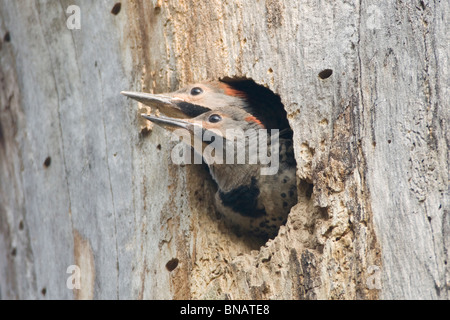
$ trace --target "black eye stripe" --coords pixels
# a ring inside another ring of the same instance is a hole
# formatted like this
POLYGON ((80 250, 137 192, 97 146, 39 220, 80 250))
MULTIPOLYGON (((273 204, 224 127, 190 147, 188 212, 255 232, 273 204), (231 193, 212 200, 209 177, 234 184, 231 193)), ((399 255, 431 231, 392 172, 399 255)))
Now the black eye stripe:
POLYGON ((177 102, 176 104, 180 109, 180 110, 188 116, 191 117, 195 117, 206 112, 210 111, 210 109, 206 108, 205 107, 189 103, 182 101, 184 102, 177 102))

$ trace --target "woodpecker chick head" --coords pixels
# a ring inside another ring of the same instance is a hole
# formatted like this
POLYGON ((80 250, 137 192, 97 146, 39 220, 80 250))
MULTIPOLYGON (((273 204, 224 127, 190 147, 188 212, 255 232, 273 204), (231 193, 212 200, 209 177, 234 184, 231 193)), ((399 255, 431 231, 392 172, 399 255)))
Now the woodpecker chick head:
MULTIPOLYGON (((236 139, 240 135, 246 139, 257 138, 256 133, 258 129, 265 129, 264 125, 255 117, 247 112, 243 109, 236 107, 227 107, 209 111, 191 119, 189 118, 181 119, 163 116, 158 117, 142 114, 143 117, 171 131, 181 128, 188 131, 191 137, 189 141, 190 145, 198 153, 204 156, 203 152, 208 145, 216 139, 222 139, 222 146, 226 147, 231 146, 235 147, 236 139), (253 136, 245 136, 244 133, 253 128, 253 136), (195 143, 196 140, 201 143, 195 143)), ((210 165, 210 159, 204 157, 205 162, 210 165)), ((245 140, 244 146, 248 146, 248 141, 245 140)))
POLYGON ((194 118, 184 118, 184 119, 162 116, 157 117, 152 115, 142 114, 143 117, 162 126, 163 127, 171 131, 177 128, 182 128, 193 133, 195 128, 200 128, 204 131, 212 131, 226 139, 227 130, 243 130, 254 129, 256 130, 265 128, 261 121, 254 116, 250 114, 243 109, 235 107, 224 107, 218 109, 206 112, 194 118))
POLYGON ((218 81, 208 81, 189 85, 177 91, 163 94, 157 94, 143 93, 123 91, 122 94, 138 101, 146 105, 156 108, 168 116, 182 118, 193 118, 211 110, 216 110, 225 107, 234 107, 243 108, 247 107, 246 94, 242 91, 234 89, 228 84, 218 81))

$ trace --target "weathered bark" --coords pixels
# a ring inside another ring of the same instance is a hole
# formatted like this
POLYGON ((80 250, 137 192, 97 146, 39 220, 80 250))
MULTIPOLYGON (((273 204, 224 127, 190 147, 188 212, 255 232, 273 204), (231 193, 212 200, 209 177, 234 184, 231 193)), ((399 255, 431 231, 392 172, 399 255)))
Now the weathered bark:
POLYGON ((148 1, 138 0, 123 2, 120 11, 111 12, 115 1, 1 1, 0 6, 0 110, 0 298, 99 298, 143 299, 151 298, 346 299, 409 298, 448 299, 450 222, 448 215, 449 73, 448 1, 381 2, 377 1, 148 1), (294 135, 294 144, 298 168, 299 202, 276 238, 260 248, 228 232, 212 208, 213 184, 204 167, 172 165, 170 136, 155 126, 150 134, 140 134, 138 105, 118 94, 122 90, 167 92, 187 83, 225 77, 250 78, 274 91, 283 100, 294 135), (68 30, 66 7, 74 4, 81 7, 81 30, 68 30), (80 266, 81 289, 67 288, 68 266, 80 266))

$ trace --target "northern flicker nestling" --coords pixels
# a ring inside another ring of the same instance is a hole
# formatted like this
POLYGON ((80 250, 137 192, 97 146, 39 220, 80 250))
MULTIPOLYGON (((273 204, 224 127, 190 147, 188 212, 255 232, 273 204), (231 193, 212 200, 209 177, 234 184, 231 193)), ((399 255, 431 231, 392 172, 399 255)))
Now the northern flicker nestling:
POLYGON ((214 110, 221 107, 237 107, 242 108, 259 119, 267 129, 277 129, 281 130, 290 128, 287 119, 286 113, 281 103, 279 96, 274 95, 270 90, 258 85, 251 80, 244 80, 235 82, 209 81, 188 85, 174 92, 159 94, 151 94, 147 93, 123 91, 122 94, 151 107, 155 107, 165 115, 171 117, 195 117, 210 110, 214 110))
POLYGON ((123 94, 157 108, 167 116, 154 116, 143 114, 143 117, 169 130, 181 129, 190 133, 192 138, 188 142, 195 152, 202 156, 209 169, 210 173, 218 188, 215 198, 215 205, 219 213, 223 215, 225 222, 240 234, 248 234, 266 239, 275 237, 280 226, 285 223, 291 207, 297 203, 296 166, 292 144, 292 136, 290 130, 279 125, 283 120, 273 119, 268 122, 257 106, 249 104, 245 93, 216 82, 193 85, 170 94, 158 95, 124 92, 123 94), (271 156, 271 162, 251 159, 252 155, 259 152, 261 147, 271 156), (214 150, 213 155, 205 150, 214 143, 223 146, 223 162, 216 161, 220 150, 214 150), (231 162, 225 157, 231 149, 233 157, 231 162), (238 158, 239 150, 244 150, 244 160, 238 158), (269 174, 263 170, 273 169, 269 174), (282 130, 266 130, 268 126, 272 129, 282 130), (274 163, 278 164, 275 168, 271 167, 274 163), (206 134, 209 138, 205 139, 206 134))

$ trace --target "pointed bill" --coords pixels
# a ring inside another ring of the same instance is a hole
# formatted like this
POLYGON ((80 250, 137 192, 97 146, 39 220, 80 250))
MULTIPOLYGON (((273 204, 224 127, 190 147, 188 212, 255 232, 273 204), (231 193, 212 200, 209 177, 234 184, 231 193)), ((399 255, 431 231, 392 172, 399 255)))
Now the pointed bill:
POLYGON ((184 101, 183 99, 162 94, 154 94, 137 92, 123 91, 122 90, 121 94, 140 102, 148 106, 156 108, 166 115, 173 117, 195 117, 210 110, 210 109, 194 104, 184 101))
POLYGON ((163 127, 168 129, 173 128, 183 128, 192 132, 193 132, 195 124, 183 119, 172 118, 170 117, 160 116, 158 117, 146 114, 141 114, 141 116, 148 120, 149 120, 162 126, 163 127))
POLYGON ((164 106, 171 106, 175 103, 172 101, 177 100, 168 96, 157 94, 144 93, 140 92, 122 91, 121 94, 138 101, 146 105, 151 106, 157 107, 164 106))

